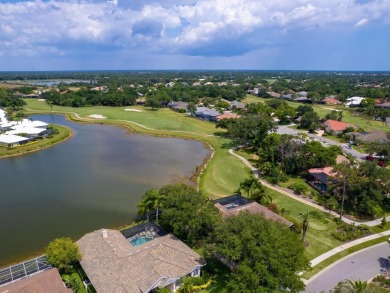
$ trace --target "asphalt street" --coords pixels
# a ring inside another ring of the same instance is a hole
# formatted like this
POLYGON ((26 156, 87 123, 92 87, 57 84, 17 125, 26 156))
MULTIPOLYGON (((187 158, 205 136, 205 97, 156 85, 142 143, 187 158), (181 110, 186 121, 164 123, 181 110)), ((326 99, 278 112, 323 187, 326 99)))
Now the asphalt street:
MULTIPOLYGON (((357 160, 361 161, 365 159, 365 154, 363 154, 353 149, 346 147, 346 144, 343 144, 332 140, 325 137, 322 137, 315 134, 310 134, 306 132, 308 136, 309 137, 316 140, 320 142, 325 146, 330 145, 334 145, 339 146, 342 148, 343 152, 350 154, 355 157, 357 158, 357 160)), ((303 132, 286 126, 278 126, 276 133, 281 134, 297 135, 301 132, 303 132)))
POLYGON ((360 280, 365 281, 370 279, 384 271, 390 271, 390 244, 386 242, 368 248, 351 255, 330 266, 319 275, 309 281, 304 292, 309 293, 326 292, 333 288, 340 281, 347 279, 360 280))

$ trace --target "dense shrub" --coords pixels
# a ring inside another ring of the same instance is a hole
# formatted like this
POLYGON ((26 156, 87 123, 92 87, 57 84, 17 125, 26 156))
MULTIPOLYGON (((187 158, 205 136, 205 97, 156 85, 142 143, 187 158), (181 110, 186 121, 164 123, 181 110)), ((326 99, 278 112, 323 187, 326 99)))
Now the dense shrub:
POLYGON ((364 236, 370 234, 371 230, 370 229, 367 225, 361 225, 357 226, 348 224, 343 222, 337 221, 338 226, 336 230, 332 235, 337 239, 341 241, 346 241, 356 239, 364 236))
POLYGON ((295 193, 300 194, 304 194, 307 190, 308 189, 305 183, 300 182, 296 182, 294 183, 290 185, 289 184, 289 188, 293 190, 295 193))

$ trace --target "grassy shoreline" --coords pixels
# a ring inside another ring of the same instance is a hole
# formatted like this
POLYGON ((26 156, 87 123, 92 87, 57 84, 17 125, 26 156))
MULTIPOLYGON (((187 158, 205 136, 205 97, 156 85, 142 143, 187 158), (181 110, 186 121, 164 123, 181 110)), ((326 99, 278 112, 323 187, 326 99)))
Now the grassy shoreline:
POLYGON ((59 130, 59 133, 54 135, 52 138, 44 138, 41 140, 37 140, 31 143, 29 143, 9 149, 5 147, 0 147, 0 159, 18 156, 20 156, 31 153, 46 149, 68 140, 74 135, 71 129, 67 127, 58 125, 52 125, 59 130))
MULTIPOLYGON (((196 140, 202 142, 214 151, 197 170, 198 183, 199 189, 212 199, 232 194, 238 188, 240 183, 250 175, 250 171, 241 160, 229 154, 228 150, 233 146, 232 141, 220 135, 222 130, 216 129, 213 123, 196 119, 164 108, 156 111, 152 111, 139 106, 123 107, 93 107, 75 108, 54 106, 52 112, 45 103, 26 99, 28 114, 59 114, 66 115, 69 119, 78 123, 93 123, 115 125, 127 129, 131 132, 163 137, 172 137, 196 140), (101 114, 108 119, 92 119, 87 116, 93 114, 101 114), (130 111, 126 112, 126 108, 136 109, 142 113, 130 111)), ((325 224, 312 219, 310 228, 307 235, 307 239, 311 245, 307 250, 306 254, 311 260, 325 252, 342 244, 331 235, 336 226, 332 220, 325 224)), ((289 218, 295 221, 301 222, 300 213, 308 212, 314 209, 285 196, 273 190, 266 190, 271 195, 279 208, 284 208, 290 211, 289 218)))
POLYGON ((216 198, 229 195, 237 189, 240 183, 248 176, 246 166, 237 158, 230 155, 228 151, 231 145, 232 141, 219 135, 218 130, 213 123, 197 119, 166 109, 160 109, 157 111, 152 111, 139 106, 123 107, 93 107, 75 108, 54 106, 52 112, 45 103, 32 100, 26 100, 27 104, 26 109, 26 113, 31 114, 59 114, 66 115, 69 120, 79 123, 94 123, 112 125, 118 126, 140 134, 151 135, 161 137, 171 137, 195 140, 203 143, 213 153, 195 171, 198 183, 199 189, 211 198, 216 198), (108 119, 92 119, 87 116, 96 113, 104 115, 108 119), (144 113, 132 112, 125 112, 125 108, 141 109, 144 113))

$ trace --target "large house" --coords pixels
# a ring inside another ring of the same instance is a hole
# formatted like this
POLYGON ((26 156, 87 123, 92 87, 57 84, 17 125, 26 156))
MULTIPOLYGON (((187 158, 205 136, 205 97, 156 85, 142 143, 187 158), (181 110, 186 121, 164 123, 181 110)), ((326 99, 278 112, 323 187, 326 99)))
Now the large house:
POLYGON ((371 131, 367 132, 351 132, 347 134, 351 135, 351 141, 356 142, 356 141, 367 142, 381 142, 388 141, 390 136, 386 132, 382 131, 371 131))
POLYGON ((375 106, 375 108, 390 109, 390 102, 384 102, 386 103, 379 104, 375 106))
POLYGON ((329 119, 323 123, 324 128, 325 126, 325 131, 328 133, 332 133, 336 134, 343 133, 348 127, 356 128, 354 125, 347 123, 335 120, 333 120, 329 119))
POLYGON ((289 227, 292 227, 294 224, 281 216, 273 212, 266 207, 261 205, 254 201, 250 199, 244 197, 239 194, 235 194, 230 196, 214 200, 214 205, 218 208, 221 213, 223 217, 234 216, 238 215, 241 212, 247 212, 260 215, 268 220, 275 221, 284 224, 289 227))
POLYGON ((308 174, 309 176, 307 181, 309 185, 310 185, 316 189, 321 192, 326 192, 327 188, 327 186, 330 180, 329 180, 333 173, 333 167, 325 167, 323 168, 313 168, 308 170, 308 174))
POLYGON ((355 96, 347 99, 346 98, 347 102, 347 104, 346 102, 345 107, 350 107, 348 108, 356 107, 360 107, 361 102, 365 99, 362 97, 355 96))
POLYGON ((179 288, 183 277, 190 276, 195 277, 200 276, 200 271, 205 262, 198 254, 181 241, 171 234, 167 234, 157 226, 150 223, 145 223, 123 231, 103 229, 86 234, 77 242, 82 258, 80 263, 97 293, 117 293, 121 292, 142 293, 154 292, 160 288, 167 287, 173 292, 179 288))
POLYGON ((201 119, 212 121, 217 121, 217 116, 221 115, 220 114, 220 112, 212 108, 212 109, 205 107, 197 107, 196 109, 195 116, 201 119))
POLYGON ((0 145, 10 147, 17 145, 23 144, 27 142, 40 136, 46 136, 49 132, 47 123, 40 121, 33 121, 29 119, 24 119, 20 121, 8 121, 6 112, 0 108, 0 131, 5 133, 0 134, 0 145))

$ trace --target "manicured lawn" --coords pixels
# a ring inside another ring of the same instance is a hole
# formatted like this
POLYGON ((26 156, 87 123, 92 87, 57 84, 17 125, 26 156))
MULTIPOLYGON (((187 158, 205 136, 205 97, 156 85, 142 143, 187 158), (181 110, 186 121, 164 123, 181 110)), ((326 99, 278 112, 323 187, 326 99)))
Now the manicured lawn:
POLYGON ((352 247, 343 251, 340 252, 316 265, 312 270, 305 273, 301 276, 305 279, 308 280, 323 269, 330 265, 336 261, 346 256, 355 252, 374 245, 377 244, 385 242, 390 237, 386 236, 385 236, 369 241, 363 243, 352 247))
MULTIPOLYGON (((104 120, 123 121, 132 121, 153 129, 176 131, 180 131, 199 132, 199 134, 212 134, 216 131, 215 124, 190 117, 184 114, 178 113, 166 108, 154 110, 138 106, 120 107, 109 107, 101 106, 76 108, 70 107, 53 106, 52 111, 56 113, 76 113, 83 118, 88 118, 89 115, 96 114, 100 114, 106 117, 104 120), (124 111, 125 109, 139 110, 143 112, 124 111)), ((33 110, 33 112, 50 112, 50 107, 44 102, 33 99, 25 99, 27 104, 25 108, 33 110)), ((102 122, 102 119, 92 119, 98 122, 102 122)))
POLYGON ((262 99, 256 96, 251 94, 247 94, 245 98, 241 101, 244 103, 260 103, 258 102, 264 103, 264 99, 262 99))
MULTIPOLYGON (((76 113, 82 117, 87 117, 92 114, 101 114, 111 119, 103 120, 94 120, 94 122, 103 123, 114 123, 131 126, 134 130, 155 135, 182 137, 201 140, 210 145, 215 151, 213 158, 208 164, 206 169, 200 177, 199 187, 203 191, 211 198, 216 198, 232 194, 239 186, 240 182, 250 175, 250 171, 246 167, 239 159, 229 154, 228 149, 232 147, 232 141, 219 135, 224 131, 215 128, 215 124, 189 117, 185 115, 166 109, 160 109, 156 111, 145 110, 143 107, 130 107, 144 112, 128 112, 124 111, 124 107, 97 107, 71 108, 54 106, 52 110, 61 113, 76 113), (151 129, 146 129, 141 126, 134 124, 133 122, 139 123, 151 129)), ((336 228, 336 224, 330 220, 326 224, 316 220, 311 220, 307 238, 310 245, 307 249, 307 256, 311 259, 337 246, 343 244, 331 235, 332 231, 336 228)), ((273 202, 277 204, 279 209, 284 208, 290 211, 288 217, 295 221, 301 222, 302 220, 298 213, 304 213, 315 209, 270 189, 266 190, 273 198, 273 202)), ((50 112, 50 107, 43 102, 28 99, 26 108, 36 111, 29 111, 29 113, 38 112, 50 112)), ((243 154, 244 157, 251 156, 251 153, 243 154)))
MULTIPOLYGON (((306 254, 309 259, 312 259, 324 253, 329 250, 334 248, 342 244, 342 242, 334 238, 331 234, 336 228, 336 224, 330 219, 328 219, 326 224, 318 220, 310 219, 309 229, 307 233, 306 240, 310 245, 310 247, 306 248, 306 254)), ((306 213, 312 211, 318 211, 318 210, 293 199, 283 195, 273 190, 267 188, 267 193, 271 195, 273 199, 273 203, 275 203, 279 209, 283 208, 290 211, 290 214, 286 217, 290 219, 300 223, 302 222, 302 217, 298 214, 302 213, 306 213)))

